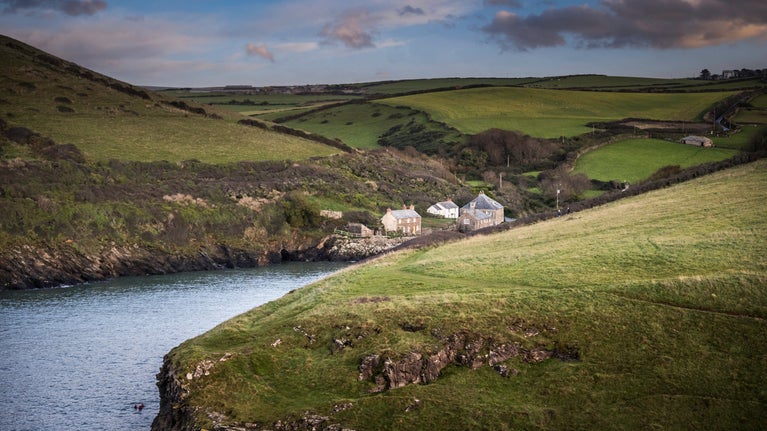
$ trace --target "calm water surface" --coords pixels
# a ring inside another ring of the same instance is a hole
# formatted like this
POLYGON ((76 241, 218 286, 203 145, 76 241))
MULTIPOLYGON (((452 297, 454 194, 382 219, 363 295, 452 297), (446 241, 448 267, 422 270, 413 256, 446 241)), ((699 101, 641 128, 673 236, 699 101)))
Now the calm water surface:
POLYGON ((159 397, 156 381, 163 355, 185 340, 200 334, 228 319, 342 268, 344 263, 290 263, 262 268, 126 278, 74 287, 28 291, 0 292, 0 430, 148 430, 159 409, 159 397), (132 407, 142 402, 146 407, 140 413, 132 407))

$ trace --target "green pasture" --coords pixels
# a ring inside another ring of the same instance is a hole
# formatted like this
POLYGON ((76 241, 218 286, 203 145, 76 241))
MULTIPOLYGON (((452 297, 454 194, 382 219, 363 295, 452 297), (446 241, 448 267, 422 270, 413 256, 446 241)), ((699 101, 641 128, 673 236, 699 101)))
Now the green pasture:
POLYGON ((760 430, 767 421, 767 394, 765 390, 767 346, 767 243, 759 233, 767 229, 763 208, 767 195, 767 162, 761 161, 678 185, 540 223, 429 248, 399 252, 348 269, 225 322, 209 332, 182 344, 168 355, 179 377, 194 371, 204 360, 214 364, 208 376, 183 381, 188 394, 179 407, 197 412, 197 427, 210 429, 212 412, 229 424, 259 423, 264 428, 303 417, 307 412, 327 418, 326 425, 356 429, 439 430, 493 429, 504 430, 659 429, 760 430), (375 393, 372 379, 359 380, 361 358, 376 354, 393 366, 417 355, 428 357, 442 350, 452 335, 476 340, 455 354, 466 355, 475 347, 480 355, 489 355, 500 346, 517 345, 523 352, 542 347, 571 355, 567 357, 525 361, 517 356, 499 363, 514 373, 506 378, 482 362, 474 369, 454 363, 443 369, 436 380, 375 393))
POLYGON ((586 174, 590 179, 606 181, 614 180, 635 183, 645 179, 662 167, 678 165, 683 168, 725 159, 737 154, 737 150, 717 148, 704 148, 656 139, 631 139, 607 145, 582 155, 576 162, 573 172, 586 174))
POLYGON ((538 81, 541 78, 436 78, 432 79, 419 79, 396 81, 386 81, 378 83, 368 83, 360 85, 360 90, 367 94, 385 94, 392 95, 424 91, 431 91, 439 89, 452 89, 478 85, 497 86, 516 86, 538 81))
POLYGON ((315 142, 288 135, 271 132, 230 122, 192 116, 168 115, 154 113, 149 116, 119 116, 108 118, 98 115, 78 114, 41 119, 39 123, 31 120, 22 124, 34 125, 36 131, 52 138, 57 142, 74 144, 81 150, 87 159, 97 161, 116 159, 128 161, 151 161, 164 160, 173 162, 194 159, 207 163, 222 163, 246 160, 301 160, 317 156, 325 156, 338 153, 338 149, 315 142))
POLYGON ((754 108, 767 109, 767 94, 763 94, 751 100, 750 103, 754 108))
POLYGON ((762 87, 766 85, 758 79, 713 81, 687 78, 681 79, 674 79, 593 75, 573 75, 567 76, 543 78, 525 85, 529 87, 549 89, 585 89, 601 91, 641 91, 646 90, 675 92, 700 91, 742 90, 757 87, 762 87))
POLYGON ((557 89, 568 89, 583 88, 604 90, 615 89, 628 89, 639 90, 648 88, 665 89, 673 89, 680 86, 699 85, 701 81, 690 79, 671 79, 596 75, 574 75, 566 76, 545 78, 525 85, 534 88, 557 89))
POLYGON ((393 127, 411 124, 418 124, 418 128, 425 130, 435 127, 429 120, 425 114, 403 107, 397 107, 374 103, 353 103, 309 113, 298 118, 284 123, 290 127, 310 131, 334 139, 340 139, 346 144, 356 148, 364 149, 379 148, 378 139, 393 127))
POLYGON ((422 94, 384 99, 376 102, 393 106, 402 105, 429 112, 435 120, 444 122, 468 134, 473 134, 493 128, 520 131, 531 136, 549 138, 578 135, 592 131, 585 124, 595 121, 611 121, 631 117, 662 120, 697 120, 710 106, 733 93, 725 92, 680 94, 658 93, 628 93, 585 91, 551 90, 509 87, 505 88, 482 88, 422 94))
POLYGON ((716 146, 720 148, 725 148, 748 151, 750 148, 752 139, 760 132, 767 128, 766 126, 751 125, 747 124, 741 126, 730 134, 726 136, 713 137, 713 141, 716 146))

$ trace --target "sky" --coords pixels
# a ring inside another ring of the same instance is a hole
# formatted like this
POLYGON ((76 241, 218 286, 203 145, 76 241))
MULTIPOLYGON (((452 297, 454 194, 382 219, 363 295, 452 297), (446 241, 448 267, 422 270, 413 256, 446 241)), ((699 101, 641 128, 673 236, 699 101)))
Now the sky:
POLYGON ((0 32, 70 61, 131 84, 182 87, 237 85, 261 86, 352 83, 423 78, 462 77, 537 77, 592 73, 619 76, 671 78, 697 77, 704 68, 715 74, 727 69, 767 69, 767 0, 582 0, 578 1, 522 0, 216 0, 0 0, 0 32))

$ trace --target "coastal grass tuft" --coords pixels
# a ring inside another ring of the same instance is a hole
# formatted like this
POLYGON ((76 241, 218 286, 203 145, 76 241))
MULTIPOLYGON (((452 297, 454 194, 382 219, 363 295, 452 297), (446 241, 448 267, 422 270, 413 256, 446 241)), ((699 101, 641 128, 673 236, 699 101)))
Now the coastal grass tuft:
POLYGON ((763 384, 767 376, 767 323, 767 220, 762 213, 767 196, 767 162, 760 161, 678 185, 544 222, 430 248, 400 252, 348 269, 239 316, 174 349, 168 358, 185 373, 205 359, 216 361, 230 353, 229 360, 215 363, 210 375, 187 382, 190 393, 186 402, 199 409, 198 426, 210 426, 210 413, 223 414, 227 422, 270 424, 299 419, 309 412, 351 429, 510 429, 521 430, 682 428, 687 429, 760 429, 767 420, 767 396, 763 384), (472 370, 455 364, 443 369, 436 382, 373 393, 374 382, 357 380, 361 358, 375 353, 395 360, 411 352, 431 353, 441 349, 442 337, 466 331, 519 346, 578 351, 576 360, 551 359, 532 364, 515 357, 502 363, 517 373, 504 378, 487 366, 472 370), (344 349, 333 349, 335 338, 351 341, 344 349))

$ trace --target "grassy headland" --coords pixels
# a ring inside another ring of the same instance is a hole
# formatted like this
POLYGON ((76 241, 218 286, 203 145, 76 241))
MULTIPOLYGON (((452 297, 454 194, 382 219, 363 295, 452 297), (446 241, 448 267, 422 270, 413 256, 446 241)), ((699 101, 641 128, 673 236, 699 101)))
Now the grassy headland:
POLYGON ((760 429, 767 420, 766 372, 767 244, 763 204, 767 198, 767 162, 761 161, 554 220, 432 248, 401 252, 349 269, 235 318, 173 350, 168 356, 190 393, 177 408, 196 408, 197 426, 208 427, 216 423, 259 423, 268 427, 278 421, 302 421, 309 415, 352 429, 627 429, 657 428, 760 429), (382 390, 375 377, 444 351, 458 339, 469 340, 430 384, 412 384, 382 390), (362 359, 378 354, 383 362, 360 381, 362 359), (520 351, 491 367, 485 362, 511 345, 520 351), (207 363, 210 375, 192 376, 207 363))

